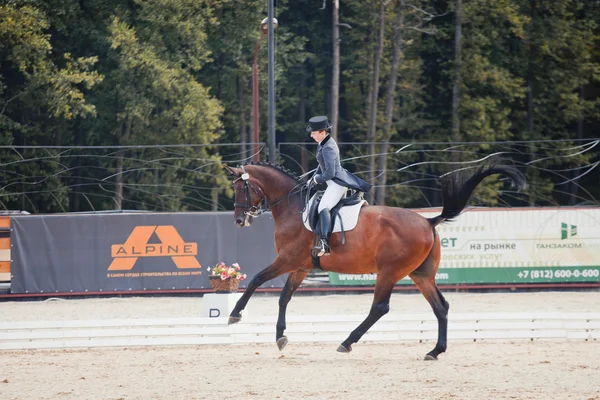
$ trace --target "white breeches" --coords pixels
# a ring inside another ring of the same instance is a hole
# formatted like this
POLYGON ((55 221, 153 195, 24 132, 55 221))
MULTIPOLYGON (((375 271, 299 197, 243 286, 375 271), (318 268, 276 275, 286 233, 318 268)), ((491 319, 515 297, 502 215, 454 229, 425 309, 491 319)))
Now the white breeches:
POLYGON ((336 183, 332 180, 326 181, 327 187, 318 206, 318 210, 319 214, 323 209, 332 209, 342 198, 346 194, 347 188, 340 185, 336 183))

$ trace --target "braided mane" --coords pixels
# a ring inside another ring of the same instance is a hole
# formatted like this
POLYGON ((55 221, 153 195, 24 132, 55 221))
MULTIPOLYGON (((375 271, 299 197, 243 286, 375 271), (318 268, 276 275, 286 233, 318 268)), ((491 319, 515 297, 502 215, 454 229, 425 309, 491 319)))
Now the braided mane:
POLYGON ((272 168, 277 170, 283 173, 289 177, 293 179, 298 183, 304 183, 304 179, 297 176, 295 173, 281 165, 268 162, 264 162, 258 161, 260 162, 248 162, 243 165, 249 165, 264 166, 272 168))

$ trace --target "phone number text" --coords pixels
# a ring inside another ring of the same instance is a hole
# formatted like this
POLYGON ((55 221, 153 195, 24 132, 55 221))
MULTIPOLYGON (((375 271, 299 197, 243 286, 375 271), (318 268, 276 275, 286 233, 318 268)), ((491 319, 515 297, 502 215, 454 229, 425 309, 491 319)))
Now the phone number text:
POLYGON ((558 269, 554 270, 548 269, 541 269, 539 270, 525 270, 521 271, 516 275, 521 279, 544 279, 567 278, 600 278, 600 269, 558 269))

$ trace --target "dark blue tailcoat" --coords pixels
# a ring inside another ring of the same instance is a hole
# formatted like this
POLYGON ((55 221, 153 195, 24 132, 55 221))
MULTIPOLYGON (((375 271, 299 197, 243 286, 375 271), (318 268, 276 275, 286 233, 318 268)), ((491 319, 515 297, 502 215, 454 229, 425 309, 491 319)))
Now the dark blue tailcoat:
POLYGON ((315 180, 319 183, 324 183, 330 179, 342 186, 365 192, 368 192, 373 186, 342 167, 340 161, 339 149, 337 143, 331 136, 327 136, 318 146, 316 157, 319 165, 315 173, 315 180))

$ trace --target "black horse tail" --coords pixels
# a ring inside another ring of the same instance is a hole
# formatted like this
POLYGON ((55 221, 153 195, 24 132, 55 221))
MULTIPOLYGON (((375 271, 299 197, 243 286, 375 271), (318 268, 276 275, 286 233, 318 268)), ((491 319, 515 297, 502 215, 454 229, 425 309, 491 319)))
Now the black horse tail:
POLYGON ((491 175, 499 174, 507 176, 512 180, 513 185, 520 191, 526 187, 526 181, 525 176, 514 167, 492 164, 487 164, 478 168, 474 174, 467 176, 462 172, 446 174, 442 182, 443 209, 441 215, 428 219, 430 224, 434 227, 446 220, 451 220, 459 216, 467 204, 476 187, 480 184, 482 180, 491 175))

